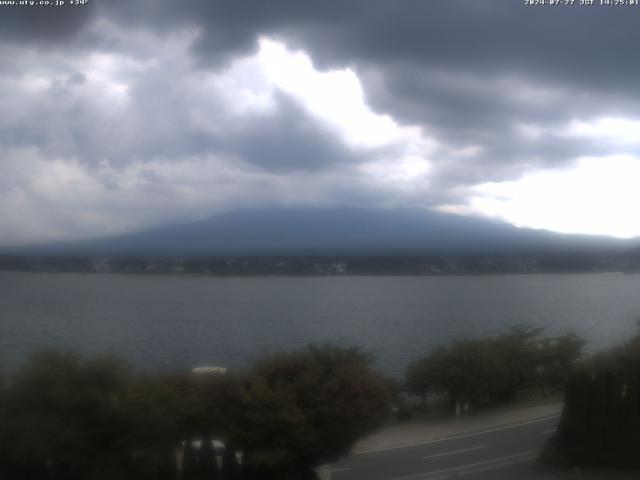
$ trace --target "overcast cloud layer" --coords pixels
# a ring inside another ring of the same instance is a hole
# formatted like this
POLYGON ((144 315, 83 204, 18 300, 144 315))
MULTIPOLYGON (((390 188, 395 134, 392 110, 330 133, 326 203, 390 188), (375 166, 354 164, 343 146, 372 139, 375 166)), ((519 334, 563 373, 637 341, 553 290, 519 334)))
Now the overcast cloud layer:
POLYGON ((514 224, 567 232, 597 233, 627 237, 640 235, 640 221, 635 211, 640 201, 640 110, 638 45, 640 41, 640 7, 526 6, 519 0, 402 1, 363 0, 310 2, 280 1, 149 0, 145 1, 93 0, 86 6, 63 8, 0 7, 0 245, 94 237, 195 219, 238 208, 275 205, 413 207, 418 205, 442 211, 502 218, 514 224))

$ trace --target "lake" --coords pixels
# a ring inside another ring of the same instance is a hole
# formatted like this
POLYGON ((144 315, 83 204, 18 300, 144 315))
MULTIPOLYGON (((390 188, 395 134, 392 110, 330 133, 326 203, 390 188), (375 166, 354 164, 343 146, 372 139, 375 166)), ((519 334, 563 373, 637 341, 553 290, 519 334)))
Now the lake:
POLYGON ((575 331, 588 339, 591 351, 617 343, 635 332, 635 320, 640 318, 640 275, 608 274, 578 274, 412 277, 296 277, 232 278, 80 274, 1 273, 0 278, 0 368, 10 372, 23 363, 29 353, 47 347, 70 349, 89 354, 113 351, 141 370, 189 369, 199 365, 222 365, 234 369, 246 368, 253 360, 269 352, 300 347, 312 342, 329 342, 360 346, 377 356, 376 366, 389 374, 400 375, 409 362, 454 337, 490 335, 523 322, 545 327, 549 334, 575 331))

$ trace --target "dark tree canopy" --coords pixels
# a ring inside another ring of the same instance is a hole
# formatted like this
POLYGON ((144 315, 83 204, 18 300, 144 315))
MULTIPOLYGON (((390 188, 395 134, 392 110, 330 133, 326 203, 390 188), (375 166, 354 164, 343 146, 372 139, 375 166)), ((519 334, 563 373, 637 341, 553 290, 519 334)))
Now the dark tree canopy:
POLYGON ((426 356, 413 362, 407 369, 406 382, 408 390, 412 393, 423 396, 430 392, 449 395, 452 405, 462 402, 478 405, 513 401, 524 389, 541 388, 549 392, 562 391, 569 373, 581 355, 584 341, 574 334, 551 337, 541 337, 542 330, 526 325, 514 327, 497 336, 488 338, 455 340, 444 346, 440 346, 426 356))
POLYGON ((387 416, 389 404, 389 393, 386 381, 369 368, 370 358, 357 349, 331 346, 316 347, 311 346, 304 350, 290 353, 276 354, 259 362, 249 376, 246 386, 246 410, 249 418, 246 422, 254 427, 240 439, 245 448, 246 460, 257 467, 281 464, 291 469, 291 478, 297 478, 311 467, 334 460, 348 453, 357 439, 374 429, 387 416))
POLYGON ((44 352, 34 356, 18 375, 7 393, 4 426, 0 443, 5 449, 4 455, 14 467, 14 478, 26 477, 30 472, 43 470, 47 464, 56 478, 83 479, 101 478, 101 472, 117 475, 128 463, 128 447, 126 441, 129 424, 125 406, 128 369, 117 360, 105 358, 83 361, 73 355, 54 352, 44 352))
POLYGON ((273 355, 262 360, 246 376, 178 374, 135 375, 119 360, 111 358, 84 359, 68 353, 46 352, 35 355, 0 392, 0 477, 4 480, 42 480, 54 478, 69 480, 174 480, 178 478, 178 458, 182 458, 183 480, 207 478, 279 480, 311 478, 313 466, 348 453, 356 440, 377 426, 386 415, 389 401, 386 382, 370 368, 368 357, 356 349, 325 346, 273 355), (244 461, 241 466, 235 456, 244 451, 244 461))
POLYGON ((640 468, 640 333, 624 345, 594 356, 582 365, 570 376, 565 395, 564 408, 557 433, 549 442, 543 454, 545 460, 566 465, 583 465, 599 467, 617 467, 640 468))

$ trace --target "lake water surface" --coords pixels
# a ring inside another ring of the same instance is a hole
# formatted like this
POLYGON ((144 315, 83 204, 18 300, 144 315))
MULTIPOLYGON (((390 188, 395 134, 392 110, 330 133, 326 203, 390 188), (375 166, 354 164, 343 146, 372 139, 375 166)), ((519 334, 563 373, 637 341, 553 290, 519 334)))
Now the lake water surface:
POLYGON ((589 350, 607 347, 631 335, 640 316, 640 275, 611 274, 458 276, 434 277, 309 277, 225 278, 178 276, 0 273, 0 368, 11 371, 21 364, 30 352, 47 347, 71 349, 88 354, 114 351, 140 370, 182 369, 200 365, 223 365, 234 369, 247 367, 257 357, 276 350, 300 347, 312 342, 332 342, 363 347, 377 356, 377 366, 390 374, 400 375, 407 363, 453 337, 494 334, 514 324, 527 323, 546 327, 549 333, 562 333, 573 330, 589 339, 589 350))

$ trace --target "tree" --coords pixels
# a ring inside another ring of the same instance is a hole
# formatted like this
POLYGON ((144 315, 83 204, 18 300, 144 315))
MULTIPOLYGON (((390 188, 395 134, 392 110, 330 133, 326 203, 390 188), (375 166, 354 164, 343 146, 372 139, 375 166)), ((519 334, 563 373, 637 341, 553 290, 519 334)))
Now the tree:
POLYGON ((388 415, 389 395, 385 381, 370 368, 370 358, 357 349, 331 346, 311 346, 304 350, 273 355, 258 362, 247 379, 244 390, 245 428, 236 438, 244 451, 245 472, 258 478, 296 479, 312 478, 312 467, 335 460, 349 452, 357 439, 374 429, 388 415))
POLYGON ((500 366, 491 350, 491 341, 484 339, 465 339, 452 341, 451 345, 438 347, 430 354, 411 364, 408 370, 407 381, 409 389, 414 393, 423 394, 428 390, 437 393, 448 394, 452 410, 459 409, 462 404, 478 404, 487 403, 493 391, 502 388, 498 384, 503 380, 499 372, 500 366))
POLYGON ((564 407, 556 435, 548 443, 543 453, 543 459, 549 462, 562 465, 584 465, 600 467, 613 467, 640 468, 640 333, 631 340, 607 352, 597 354, 586 361, 570 375, 565 394, 564 407))
POLYGON ((406 372, 406 385, 410 392, 424 397, 428 392, 448 394, 453 410, 459 410, 461 404, 476 405, 500 403, 512 401, 526 388, 542 387, 549 391, 555 391, 563 387, 569 373, 580 356, 585 342, 575 334, 541 338, 542 329, 520 324, 492 338, 455 340, 446 346, 440 346, 428 355, 411 363, 406 372))
POLYGON ((4 434, 6 439, 10 439, 10 451, 5 453, 12 472, 4 478, 41 478, 92 479, 123 478, 123 469, 129 464, 129 448, 123 441, 128 427, 123 407, 126 386, 127 370, 123 364, 111 358, 101 358, 84 362, 74 355, 54 352, 44 352, 34 356, 18 374, 7 395, 4 434))
POLYGON ((182 473, 182 478, 185 480, 194 480, 198 479, 199 473, 199 469, 198 462, 197 453, 193 446, 191 440, 186 440, 184 446, 183 454, 182 473))
POLYGON ((135 457, 135 462, 131 469, 135 474, 137 479, 155 479, 162 475, 168 478, 173 478, 177 476, 175 456, 176 450, 180 448, 183 440, 192 436, 192 412, 201 410, 202 402, 197 396, 191 384, 191 380, 189 374, 169 373, 140 375, 132 378, 129 383, 123 405, 128 424, 125 440, 135 457))
POLYGON ((234 444, 227 440, 223 454, 221 469, 221 475, 223 480, 240 480, 242 477, 242 469, 237 459, 236 454, 237 449, 234 444))
POLYGON ((492 401, 503 402, 514 400, 520 391, 531 386, 536 376, 536 368, 540 363, 539 347, 540 336, 544 329, 525 324, 515 326, 500 334, 491 341, 491 352, 499 369, 499 373, 501 380, 500 384, 492 393, 492 401))
POLYGON ((538 381, 541 386, 551 392, 562 392, 566 386, 569 376, 582 356, 586 341, 574 333, 567 334, 553 337, 544 337, 539 343, 539 359, 538 364, 541 370, 540 377, 538 381))
POLYGON ((302 480, 312 475, 312 467, 347 453, 358 438, 372 429, 386 416, 389 400, 386 382, 369 368, 370 359, 358 350, 327 346, 274 355, 263 360, 245 377, 174 374, 133 375, 123 363, 111 358, 83 359, 68 353, 46 352, 35 355, 17 374, 5 392, 0 389, 0 478, 8 480, 42 480, 54 478, 69 480, 173 480, 177 479, 176 452, 184 451, 183 478, 198 478, 302 480), (226 445, 222 468, 218 467, 211 439, 223 439, 226 445), (236 460, 238 450, 244 453, 244 463, 241 467, 236 460), (191 442, 200 439, 202 447, 195 450, 191 442))

